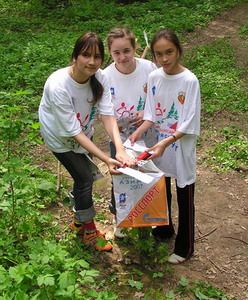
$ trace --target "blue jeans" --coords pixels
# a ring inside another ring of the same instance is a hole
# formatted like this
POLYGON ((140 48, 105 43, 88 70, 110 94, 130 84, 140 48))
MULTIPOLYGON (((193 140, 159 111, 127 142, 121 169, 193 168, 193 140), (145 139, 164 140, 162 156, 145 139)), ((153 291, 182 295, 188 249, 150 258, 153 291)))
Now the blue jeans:
POLYGON ((92 220, 95 215, 95 209, 93 204, 92 195, 92 188, 94 180, 92 174, 92 170, 91 170, 89 161, 86 155, 84 154, 75 153, 71 151, 67 152, 59 153, 52 152, 55 156, 67 170, 70 174, 74 181, 73 190, 72 195, 73 193, 75 203, 75 207, 73 209, 77 221, 82 222, 86 222, 92 220))
MULTIPOLYGON (((111 194, 111 200, 109 202, 109 208, 111 213, 115 215, 116 215, 117 211, 116 213, 116 206, 114 192, 113 188, 113 184, 112 183, 111 194)), ((116 159, 115 157, 116 155, 116 149, 112 141, 110 143, 110 154, 111 158, 116 159)))

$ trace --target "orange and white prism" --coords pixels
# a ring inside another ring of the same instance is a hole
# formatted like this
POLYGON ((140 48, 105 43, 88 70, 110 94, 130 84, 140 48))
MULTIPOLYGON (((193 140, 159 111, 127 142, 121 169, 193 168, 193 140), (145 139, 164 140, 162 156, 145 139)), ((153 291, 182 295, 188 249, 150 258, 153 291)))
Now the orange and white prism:
MULTIPOLYGON (((139 227, 154 226, 167 225, 169 224, 165 181, 164 173, 156 167, 152 161, 148 160, 142 164, 139 170, 141 174, 146 174, 153 177, 153 180, 149 183, 145 183, 133 177, 123 174, 113 176, 113 183, 117 215, 117 227, 121 228, 126 227, 139 227)), ((132 150, 138 156, 140 153, 136 151, 132 150)), ((138 150, 144 151, 143 148, 138 150)))

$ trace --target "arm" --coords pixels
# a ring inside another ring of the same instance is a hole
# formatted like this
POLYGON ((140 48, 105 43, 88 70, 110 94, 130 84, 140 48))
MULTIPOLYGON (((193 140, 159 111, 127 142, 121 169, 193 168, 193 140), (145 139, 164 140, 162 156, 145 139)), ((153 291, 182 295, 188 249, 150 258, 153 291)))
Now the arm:
POLYGON ((137 127, 139 127, 143 122, 144 111, 143 110, 141 111, 135 111, 133 114, 133 119, 129 122, 133 125, 137 127))
POLYGON ((147 53, 150 49, 150 45, 147 45, 144 50, 144 51, 140 57, 144 59, 145 58, 147 53))
POLYGON ((113 159, 112 159, 102 152, 83 132, 81 132, 75 136, 71 137, 76 140, 78 144, 79 144, 85 149, 104 162, 108 165, 109 170, 111 174, 119 174, 119 173, 115 168, 116 166, 120 166, 122 164, 121 163, 113 159))
POLYGON ((129 140, 131 141, 131 145, 132 145, 137 141, 141 139, 145 131, 147 131, 150 127, 154 125, 155 124, 151 121, 145 120, 138 128, 138 129, 129 136, 129 140))
POLYGON ((130 166, 134 166, 135 164, 135 159, 131 158, 126 152, 121 139, 118 127, 117 122, 114 116, 108 115, 101 115, 100 118, 104 126, 107 133, 113 142, 115 146, 116 150, 116 159, 124 164, 126 164, 130 166))
POLYGON ((183 133, 178 131, 177 130, 174 134, 168 137, 163 140, 162 140, 146 151, 149 151, 147 152, 154 151, 154 152, 149 158, 149 159, 153 159, 157 157, 161 157, 163 154, 166 148, 170 145, 175 142, 186 134, 183 133))

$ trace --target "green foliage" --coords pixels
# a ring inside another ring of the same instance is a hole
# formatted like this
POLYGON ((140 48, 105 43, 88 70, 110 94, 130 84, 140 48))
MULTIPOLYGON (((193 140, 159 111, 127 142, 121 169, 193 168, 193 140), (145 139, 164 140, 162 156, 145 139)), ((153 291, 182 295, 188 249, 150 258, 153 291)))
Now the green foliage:
MULTIPOLYGON (((110 274, 106 281, 100 281, 100 272, 90 267, 88 261, 93 260, 88 248, 74 241, 74 236, 67 237, 66 232, 62 232, 54 218, 44 210, 52 203, 59 200, 55 190, 57 177, 50 170, 36 165, 40 159, 35 156, 41 144, 37 114, 37 110, 45 80, 55 70, 68 64, 73 45, 78 36, 89 30, 97 32, 105 40, 107 33, 111 27, 126 26, 130 27, 138 38, 138 43, 144 48, 143 30, 145 29, 150 41, 154 32, 164 26, 174 29, 183 40, 185 32, 191 31, 197 26, 203 26, 219 11, 245 1, 189 0, 174 1, 150 0, 143 3, 135 1, 130 5, 117 5, 115 0, 110 1, 90 0, 83 1, 69 0, 34 0, 12 1, 0 0, 0 63, 0 157, 2 162, 0 170, 0 299, 100 299, 118 300, 117 295, 111 291, 118 277, 116 273, 110 274), (105 288, 108 279, 110 286, 105 288)), ((199 76, 202 89, 204 113, 211 114, 225 110, 235 113, 239 111, 247 111, 247 98, 244 81, 239 78, 244 71, 236 68, 234 53, 227 40, 223 39, 212 45, 191 50, 186 55, 187 66, 199 76)), ((225 138, 211 153, 215 163, 226 169, 232 168, 236 169, 247 163, 247 141, 239 128, 223 128, 221 133, 225 138)), ((225 295, 219 290, 205 283, 190 283, 182 277, 177 291, 168 291, 151 289, 144 298, 151 296, 155 299, 177 299, 178 295, 193 295, 198 299, 226 299, 225 295)), ((134 228, 128 241, 133 243, 135 249, 145 254, 160 266, 167 260, 168 252, 166 245, 155 246, 154 239, 141 236, 138 230, 134 228)), ((126 286, 140 292, 146 288, 142 280, 143 272, 136 270, 125 282, 126 286)), ((164 272, 170 272, 166 268, 162 272, 153 269, 151 277, 153 281, 162 279, 164 272)), ((243 38, 247 38, 247 24, 240 29, 243 38)), ((101 203, 103 199, 96 194, 94 201, 101 203)), ((104 214, 98 217, 100 222, 106 218, 104 214)))
POLYGON ((229 44, 228 39, 219 39, 219 40, 209 45, 197 47, 185 54, 185 62, 187 66, 195 72, 200 82, 203 101, 202 100, 203 111, 212 115, 216 112, 226 110, 233 113, 242 112, 246 112, 248 109, 248 99, 245 81, 241 79, 241 76, 246 70, 237 69, 235 63, 234 48, 229 44))
POLYGON ((34 165, 28 149, 36 144, 40 142, 37 131, 39 127, 35 119, 34 115, 29 113, 27 107, 23 105, 18 105, 26 100, 27 93, 22 92, 18 92, 13 94, 2 93, 0 99, 2 103, 8 103, 8 105, 0 105, 0 116, 1 124, 0 133, 1 137, 0 152, 1 161, 3 162, 0 169, 1 176, 0 183, 0 205, 1 213, 0 258, 0 263, 23 261, 25 249, 22 244, 27 240, 31 240, 44 231, 51 221, 50 215, 43 215, 40 211, 44 206, 46 197, 49 202, 55 196, 54 185, 51 181, 52 175, 49 182, 43 179, 45 172, 40 172, 40 169, 34 165))
POLYGON ((241 26, 240 31, 241 37, 245 39, 247 39, 248 37, 248 24, 244 24, 246 25, 241 26))
POLYGON ((90 268, 90 265, 84 260, 76 256, 70 257, 69 252, 65 250, 64 246, 58 244, 54 241, 49 241, 38 238, 35 240, 25 244, 29 259, 25 262, 19 264, 8 269, 0 265, 0 292, 6 300, 9 299, 82 299, 84 292, 82 288, 87 289, 95 282, 95 278, 99 276, 99 271, 90 268))
MULTIPOLYGON (((191 31, 197 26, 202 26, 221 9, 231 6, 242 1, 218 1, 214 0, 202 1, 192 0, 174 1, 152 0, 143 3, 135 2, 130 5, 116 5, 115 1, 88 0, 84 1, 31 0, 27 1, 8 1, 0 0, 1 8, 0 28, 2 33, 0 37, 0 57, 1 61, 0 70, 0 90, 10 91, 23 89, 32 91, 36 95, 40 95, 46 78, 55 70, 68 64, 73 45, 78 36, 87 31, 95 31, 105 40, 107 33, 112 27, 121 26, 127 26, 131 28, 139 40, 138 43, 144 48, 145 42, 142 31, 145 29, 150 40, 155 31, 164 26, 172 28, 182 37, 185 31, 191 31), (92 17, 92 10, 96 18, 92 17), (53 8, 49 10, 46 5, 53 8), (64 4, 69 1, 69 5, 64 4)), ((33 104, 37 106, 38 99, 33 104)))
POLYGON ((231 126, 229 127, 225 127, 220 130, 220 135, 222 140, 216 144, 213 148, 208 151, 209 156, 206 161, 206 162, 210 163, 214 165, 214 169, 218 171, 226 171, 232 169, 240 171, 244 170, 248 164, 248 141, 246 137, 242 133, 240 128, 236 126, 231 126))
MULTIPOLYGON (((177 294, 183 297, 183 298, 188 296, 190 295, 194 295, 195 299, 204 300, 214 300, 212 299, 221 300, 228 300, 227 296, 225 295, 221 289, 217 288, 214 287, 206 282, 198 282, 198 281, 190 283, 189 282, 185 277, 181 276, 179 279, 177 289, 177 294)), ((233 300, 235 300, 234 297, 233 300)))

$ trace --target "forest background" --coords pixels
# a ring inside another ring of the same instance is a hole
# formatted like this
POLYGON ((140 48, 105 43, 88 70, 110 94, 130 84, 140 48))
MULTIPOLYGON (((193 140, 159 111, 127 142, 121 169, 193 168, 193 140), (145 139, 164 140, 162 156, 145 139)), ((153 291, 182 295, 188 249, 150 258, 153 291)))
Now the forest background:
MULTIPOLYGON (((125 299, 244 299, 245 291, 240 292, 241 298, 235 298, 238 294, 223 290, 223 285, 217 286, 210 282, 196 281, 189 281, 186 276, 179 277, 177 281, 171 280, 172 269, 165 263, 168 252, 166 245, 162 244, 156 247, 152 239, 142 244, 135 232, 130 240, 124 242, 124 249, 132 248, 139 252, 145 251, 151 263, 147 265, 139 263, 126 265, 120 271, 111 261, 111 257, 91 252, 87 247, 83 247, 70 232, 64 219, 59 216, 58 207, 69 207, 67 193, 70 187, 66 176, 61 180, 59 194, 56 190, 57 178, 56 161, 45 149, 40 137, 37 110, 46 78, 54 71, 68 64, 75 40, 84 32, 91 31, 98 33, 106 44, 106 36, 110 28, 118 26, 127 26, 134 32, 141 48, 145 48, 144 30, 150 40, 154 32, 163 27, 171 28, 177 32, 185 47, 184 64, 196 74, 201 84, 202 100, 202 128, 205 133, 199 140, 198 147, 202 152, 198 163, 212 170, 216 174, 238 174, 241 180, 247 180, 247 102, 247 60, 238 59, 237 51, 228 37, 221 37, 206 45, 200 44, 190 45, 192 34, 206 27, 213 18, 239 5, 243 5, 248 2, 244 0, 229 1, 201 0, 164 1, 160 0, 137 1, 91 0, 82 1, 70 0, 38 0, 8 1, 0 0, 0 56, 1 60, 0 69, 0 150, 1 164, 0 171, 0 299, 125 299)), ((240 20, 237 36, 247 46, 248 29, 247 20, 240 20)), ((95 192, 95 200, 101 208, 104 200, 102 194, 95 192)), ((107 217, 103 213, 98 216, 98 222, 105 224, 107 217)), ((111 59, 106 51, 104 67, 110 63, 111 59)), ((147 58, 152 59, 149 53, 147 58)), ((99 139, 99 144, 104 143, 99 139)))

